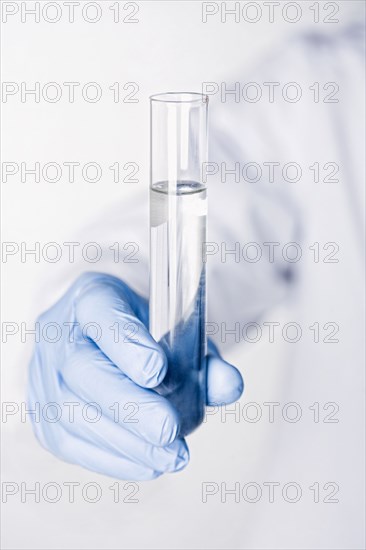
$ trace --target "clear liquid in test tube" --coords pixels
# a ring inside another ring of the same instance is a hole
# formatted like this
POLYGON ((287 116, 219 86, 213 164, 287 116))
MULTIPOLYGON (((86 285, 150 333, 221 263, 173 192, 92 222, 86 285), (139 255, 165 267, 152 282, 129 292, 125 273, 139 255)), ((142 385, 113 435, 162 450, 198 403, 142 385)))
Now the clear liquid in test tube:
POLYGON ((170 399, 178 411, 180 418, 180 437, 188 434, 203 421, 206 398, 206 358, 207 348, 205 331, 206 317, 206 273, 203 253, 206 240, 207 200, 206 186, 201 181, 202 163, 207 161, 207 122, 208 96, 194 93, 167 93, 151 96, 151 173, 150 196, 150 283, 149 326, 152 336, 163 348, 168 359, 169 367, 167 375, 157 391, 170 399))

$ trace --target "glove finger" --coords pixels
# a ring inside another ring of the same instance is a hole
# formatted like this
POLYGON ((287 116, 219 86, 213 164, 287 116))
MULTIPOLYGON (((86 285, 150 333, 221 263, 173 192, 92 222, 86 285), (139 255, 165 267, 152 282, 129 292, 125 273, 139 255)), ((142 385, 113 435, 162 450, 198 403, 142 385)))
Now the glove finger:
MULTIPOLYGON (((67 414, 63 414, 58 423, 70 435, 91 444, 97 448, 103 449, 112 455, 118 456, 125 461, 129 461, 160 473, 179 471, 187 465, 189 460, 189 454, 186 442, 182 439, 177 439, 170 445, 163 447, 154 446, 129 431, 103 414, 97 406, 85 403, 64 387, 63 396, 66 403, 80 401, 81 407, 76 408, 72 420, 67 414), (88 414, 85 413, 85 406, 88 406, 88 414)), ((51 449, 55 446, 56 430, 52 427, 47 439, 52 442, 51 449)), ((50 429, 46 424, 42 429, 50 429)), ((55 447, 59 448, 58 442, 55 447)))
POLYGON ((244 388, 244 382, 242 377, 237 368, 223 360, 219 356, 209 355, 208 357, 207 372, 207 405, 212 405, 210 406, 229 404, 240 398, 244 388))
POLYGON ((90 279, 85 286, 80 289, 75 299, 75 316, 81 327, 94 321, 100 328, 99 333, 94 335, 90 332, 90 337, 113 363, 133 381, 143 387, 152 388, 160 384, 164 377, 168 367, 166 357, 161 348, 152 337, 143 323, 137 316, 141 308, 141 299, 126 285, 118 279, 107 275, 99 274, 90 279))
POLYGON ((46 443, 47 437, 40 438, 38 433, 36 434, 43 447, 65 461, 70 463, 79 465, 91 471, 118 479, 125 480, 133 480, 137 481, 150 480, 160 476, 162 472, 153 469, 143 464, 132 461, 128 458, 99 446, 95 445, 83 438, 72 434, 62 426, 58 424, 57 429, 53 426, 52 431, 52 435, 56 435, 55 440, 57 447, 52 447, 46 443))
POLYGON ((154 391, 140 387, 133 382, 114 365, 93 342, 86 342, 82 345, 75 346, 62 369, 62 376, 63 380, 69 388, 86 402, 96 402, 101 408, 104 415, 117 422, 126 429, 150 443, 159 446, 166 446, 174 441, 179 430, 179 419, 176 410, 168 400, 154 391))

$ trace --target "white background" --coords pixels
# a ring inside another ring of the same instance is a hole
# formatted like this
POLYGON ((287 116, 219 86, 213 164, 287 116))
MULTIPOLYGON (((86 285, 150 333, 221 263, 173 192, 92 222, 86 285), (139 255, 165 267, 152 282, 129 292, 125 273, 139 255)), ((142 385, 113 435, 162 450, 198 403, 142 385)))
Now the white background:
MULTIPOLYGON (((301 387, 306 377, 291 386, 289 382, 307 361, 320 360, 314 348, 296 350, 306 361, 294 365, 292 349, 281 340, 271 346, 262 342, 254 348, 235 346, 226 357, 243 371, 247 390, 241 402, 298 401, 304 406, 304 418, 300 423, 236 422, 232 414, 223 423, 218 413, 188 439, 192 461, 184 472, 139 485, 138 504, 113 503, 112 480, 64 463, 44 451, 33 438, 29 422, 21 423, 18 415, 3 424, 3 481, 34 483, 76 481, 82 484, 96 480, 104 491, 98 504, 85 503, 77 491, 76 503, 70 504, 65 495, 58 503, 34 502, 31 496, 24 504, 17 494, 2 506, 2 545, 6 549, 123 548, 363 548, 362 406, 352 408, 353 400, 362 404, 362 393, 354 395, 355 386, 346 387, 344 372, 361 359, 362 351, 347 356, 347 348, 340 354, 351 359, 330 371, 339 349, 319 352, 328 373, 319 375, 321 388, 301 387), (263 497, 258 503, 235 502, 230 495, 226 504, 217 496, 202 504, 201 485, 203 481, 231 484, 298 481, 305 495, 297 504, 289 504, 279 497, 273 504, 263 497), (314 401, 328 402, 342 400, 343 424, 315 424, 308 408, 314 401), (321 484, 335 480, 341 487, 339 504, 314 504, 310 487, 316 480, 321 484)), ((204 25, 201 20, 202 2, 139 2, 138 24, 112 23, 111 2, 101 2, 103 18, 94 25, 83 20, 77 8, 73 25, 67 22, 65 6, 60 23, 34 22, 31 17, 23 24, 18 13, 3 25, 2 81, 33 82, 98 81, 105 92, 98 104, 83 102, 79 90, 74 104, 63 98, 57 103, 22 101, 16 95, 3 104, 3 161, 34 163, 74 161, 100 163, 107 176, 96 184, 78 180, 74 183, 20 182, 18 176, 3 186, 2 239, 6 241, 36 243, 97 240, 95 226, 104 241, 103 227, 112 224, 108 212, 113 212, 113 235, 118 234, 118 210, 131 195, 146 196, 148 183, 149 95, 166 90, 200 90, 203 81, 242 80, 268 53, 284 45, 290 36, 322 29, 312 24, 309 10, 298 23, 290 25, 280 17, 272 25, 267 18, 255 24, 229 22, 222 24, 217 16, 204 25), (139 184, 114 184, 108 167, 116 161, 139 163, 139 184), (138 82, 138 104, 113 103, 109 86, 115 83, 138 82)), ((32 326, 37 315, 62 295, 79 271, 105 266, 71 265, 64 261, 54 264, 13 257, 3 267, 2 319, 32 326)), ((32 348, 31 336, 24 345, 18 335, 3 346, 2 375, 2 399, 21 403, 25 398, 27 367, 32 348)), ((341 24, 361 15, 360 2, 341 2, 341 24)), ((271 319, 290 320, 298 304, 278 306, 271 319)), ((362 325, 353 327, 353 340, 358 345, 362 337, 362 325)), ((357 369, 357 388, 362 389, 362 377, 357 369)), ((119 275, 120 265, 106 267, 119 275)), ((147 286, 136 281, 134 285, 144 291, 147 286)), ((362 272, 355 284, 362 288, 362 272)), ((356 293, 355 304, 363 297, 356 293)), ((132 240, 120 235, 121 242, 132 240)), ((352 312, 345 318, 352 323, 352 312)))

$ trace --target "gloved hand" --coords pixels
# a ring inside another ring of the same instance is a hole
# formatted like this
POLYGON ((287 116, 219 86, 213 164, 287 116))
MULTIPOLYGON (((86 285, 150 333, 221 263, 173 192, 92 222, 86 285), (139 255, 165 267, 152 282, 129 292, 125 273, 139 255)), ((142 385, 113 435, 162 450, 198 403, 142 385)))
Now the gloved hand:
MULTIPOLYGON (((31 415, 36 436, 46 449, 66 461, 78 464, 93 471, 126 480, 143 480, 152 479, 166 472, 179 471, 187 465, 190 456, 185 440, 178 438, 179 416, 170 401, 153 390, 163 380, 168 368, 165 354, 148 332, 148 303, 122 281, 106 274, 86 273, 79 278, 59 301, 39 318, 41 338, 36 347, 29 370, 28 405, 33 409, 38 406, 41 412, 38 419, 31 415)), ((243 389, 242 377, 236 368, 221 360, 212 347, 213 353, 209 354, 207 379, 208 387, 207 404, 231 403, 240 397, 243 389)))

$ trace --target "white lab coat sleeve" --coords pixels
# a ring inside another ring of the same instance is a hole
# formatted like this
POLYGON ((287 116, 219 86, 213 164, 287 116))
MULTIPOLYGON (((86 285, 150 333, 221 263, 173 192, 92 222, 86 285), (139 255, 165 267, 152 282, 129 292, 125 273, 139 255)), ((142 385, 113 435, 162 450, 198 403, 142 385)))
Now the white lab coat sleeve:
MULTIPOLYGON (((244 101, 242 96, 236 104, 232 95, 228 95, 225 102, 220 98, 213 97, 211 102, 209 163, 203 174, 207 180, 209 203, 208 257, 209 287, 208 322, 218 323, 225 322, 233 327, 235 322, 244 323, 255 322, 263 313, 287 298, 291 289, 295 289, 298 276, 298 257, 302 251, 302 213, 292 192, 291 186, 296 185, 284 180, 282 172, 285 162, 296 161, 289 152, 286 161, 286 143, 296 138, 290 135, 291 129, 286 120, 286 108, 279 102, 269 103, 264 97, 256 103, 244 101)), ((270 63, 272 76, 267 75, 268 65, 263 66, 255 75, 246 76, 239 81, 241 85, 248 82, 258 83, 264 95, 266 89, 262 83, 281 79, 282 62, 276 66, 270 63)), ((238 78, 227 82, 227 88, 233 89, 238 78)), ((253 84, 252 91, 257 89, 253 84)))
MULTIPOLYGON (((218 243, 218 252, 209 258, 209 318, 217 322, 223 320, 250 322, 288 296, 291 289, 296 290, 296 283, 303 272, 303 262, 309 246, 316 238, 311 229, 313 195, 324 197, 324 223, 329 206, 329 183, 316 182, 311 168, 316 161, 322 167, 330 161, 342 159, 339 176, 347 182, 345 202, 350 202, 357 222, 359 217, 357 205, 362 199, 355 174, 343 172, 345 166, 357 166, 357 158, 362 158, 362 143, 350 149, 349 144, 360 117, 356 111, 342 110, 340 115, 339 102, 345 102, 347 93, 355 94, 355 88, 351 86, 355 75, 360 74, 360 95, 362 91, 361 83, 364 31, 362 25, 357 24, 339 32, 305 34, 289 41, 284 48, 274 53, 251 73, 225 81, 229 90, 239 84, 239 97, 216 95, 212 98, 210 138, 210 170, 218 172, 213 176, 206 176, 209 193, 209 240, 218 243), (227 253, 226 248, 239 250, 237 256, 227 253), (228 169, 237 173, 227 173, 228 169), (270 246, 274 254, 270 256, 270 246)), ((218 88, 224 91, 225 83, 218 88)))

